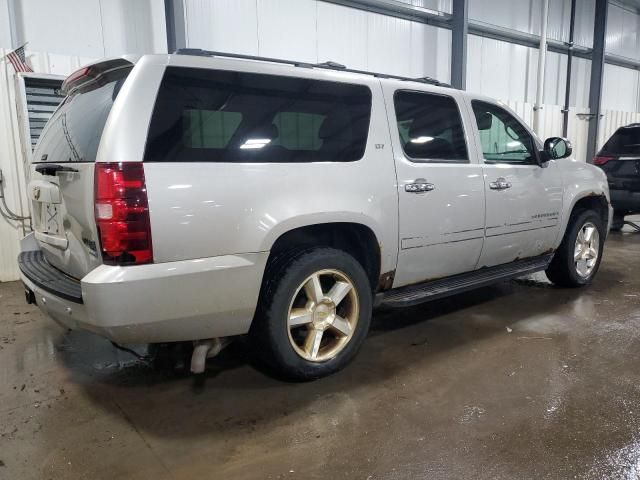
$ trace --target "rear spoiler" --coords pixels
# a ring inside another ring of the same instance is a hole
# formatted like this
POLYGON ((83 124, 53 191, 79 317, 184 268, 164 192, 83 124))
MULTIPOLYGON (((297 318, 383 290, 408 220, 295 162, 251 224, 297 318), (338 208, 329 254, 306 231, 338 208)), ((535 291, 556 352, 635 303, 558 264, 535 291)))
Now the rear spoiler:
POLYGON ((122 57, 105 60, 85 66, 74 72, 65 79, 61 88, 62 95, 70 95, 82 87, 83 91, 87 87, 97 87, 107 82, 112 73, 124 69, 133 67, 138 57, 133 56, 129 57, 122 57))

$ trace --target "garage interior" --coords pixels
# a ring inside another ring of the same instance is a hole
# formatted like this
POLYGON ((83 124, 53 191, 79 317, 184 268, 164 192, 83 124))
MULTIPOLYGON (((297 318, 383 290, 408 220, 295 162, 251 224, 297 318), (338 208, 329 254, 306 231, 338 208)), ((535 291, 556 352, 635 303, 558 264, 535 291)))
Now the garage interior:
POLYGON ((289 383, 273 379, 252 367, 242 338, 208 361, 205 373, 194 377, 188 370, 188 357, 181 349, 120 346, 85 331, 66 331, 26 302, 17 262, 21 238, 29 232, 29 204, 26 193, 27 173, 40 132, 62 98, 59 90, 64 78, 92 60, 129 54, 164 53, 190 48, 316 63, 332 61, 357 69, 416 78, 431 77, 457 88, 499 99, 520 115, 541 138, 568 137, 579 161, 590 163, 617 128, 640 122, 640 0, 281 0, 0 0, 0 58, 25 45, 25 61, 33 71, 18 73, 7 59, 0 66, 0 211, 0 390, 0 479, 337 478, 387 479, 440 478, 543 478, 640 479, 640 236, 634 227, 640 217, 627 217, 628 225, 608 236, 600 271, 593 284, 585 289, 557 289, 541 273, 409 308, 374 310, 371 330, 357 359, 343 371, 311 383, 289 383))

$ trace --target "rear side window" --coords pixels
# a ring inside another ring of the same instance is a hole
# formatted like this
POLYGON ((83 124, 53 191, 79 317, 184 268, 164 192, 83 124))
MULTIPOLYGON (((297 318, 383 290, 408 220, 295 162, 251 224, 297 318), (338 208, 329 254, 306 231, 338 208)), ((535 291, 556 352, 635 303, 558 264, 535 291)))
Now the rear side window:
POLYGON ((162 82, 152 117, 144 161, 151 162, 347 162, 362 159, 366 147, 371 111, 371 91, 366 86, 271 75, 175 67, 168 67, 162 82))
POLYGON ((608 140, 602 149, 601 153, 617 155, 640 155, 640 125, 634 125, 632 126, 622 127, 616 131, 612 137, 608 140))
POLYGON ((397 91, 394 97, 395 108, 400 139, 404 152, 411 160, 419 162, 468 162, 468 155, 463 126, 458 106, 452 97, 442 95, 411 91, 397 91))
POLYGON ((41 136, 36 157, 34 157, 34 163, 43 162, 94 162, 102 134, 109 114, 117 96, 132 68, 122 68, 110 71, 74 91, 71 95, 66 98, 50 119, 41 136))

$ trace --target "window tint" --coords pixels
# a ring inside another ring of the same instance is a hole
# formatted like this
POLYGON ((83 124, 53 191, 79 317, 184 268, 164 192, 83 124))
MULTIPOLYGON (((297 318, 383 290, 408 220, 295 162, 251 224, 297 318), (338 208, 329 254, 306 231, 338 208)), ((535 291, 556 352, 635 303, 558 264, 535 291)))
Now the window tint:
POLYGON ((162 82, 152 117, 144 161, 191 162, 345 162, 361 159, 366 147, 371 109, 371 91, 365 86, 261 74, 168 67, 162 82))
POLYGON ((125 68, 111 71, 99 77, 94 81, 79 89, 65 99, 52 116, 44 130, 40 139, 38 154, 39 158, 34 158, 34 162, 94 162, 96 157, 98 148, 106 122, 115 100, 131 69, 125 68))
POLYGON ((473 100, 472 105, 479 131, 485 163, 536 164, 535 150, 533 138, 517 119, 505 110, 492 104, 473 100))
POLYGON ((602 149, 601 153, 617 155, 640 155, 640 125, 633 125, 619 128, 614 134, 606 143, 602 149))
POLYGON ((457 162, 468 162, 468 157, 461 117, 455 100, 449 96, 409 91, 397 91, 394 97, 395 108, 400 139, 405 154, 414 161, 457 162))
POLYGON ((242 115, 237 112, 226 112, 206 110, 187 109, 184 111, 185 133, 184 141, 189 148, 225 148, 228 144, 233 134, 237 129, 242 119, 242 115))

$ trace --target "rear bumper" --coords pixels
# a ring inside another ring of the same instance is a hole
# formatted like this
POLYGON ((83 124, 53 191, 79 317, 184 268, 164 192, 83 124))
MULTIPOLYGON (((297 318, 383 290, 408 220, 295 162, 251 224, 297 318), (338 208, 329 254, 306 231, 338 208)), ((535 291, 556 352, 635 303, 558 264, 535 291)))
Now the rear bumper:
POLYGON ((640 192, 635 192, 627 190, 610 189, 611 203, 615 210, 626 210, 633 213, 640 212, 640 192))
MULTIPOLYGON (((65 298, 48 285, 44 285, 27 269, 21 269, 22 282, 34 293, 39 309, 66 328, 89 330, 119 343, 149 343, 194 340, 244 334, 248 332, 255 311, 268 252, 232 255, 165 263, 123 267, 101 265, 80 280, 81 303, 65 298)), ((23 251, 33 250, 34 242, 23 241, 23 251)))

